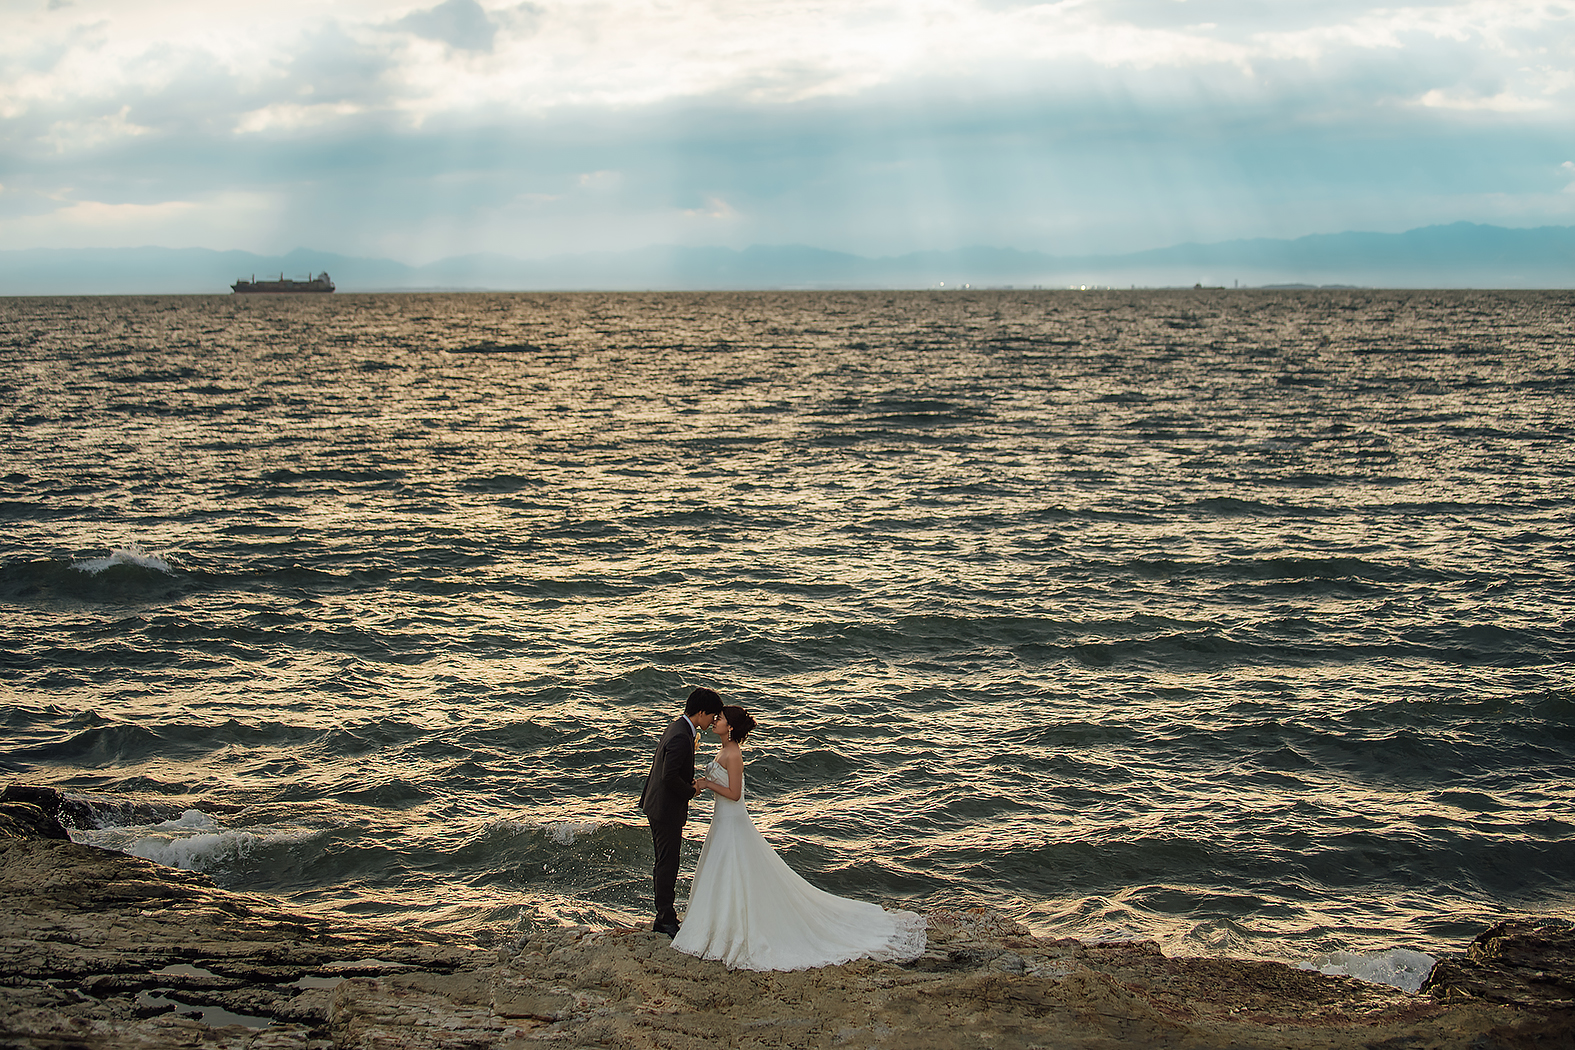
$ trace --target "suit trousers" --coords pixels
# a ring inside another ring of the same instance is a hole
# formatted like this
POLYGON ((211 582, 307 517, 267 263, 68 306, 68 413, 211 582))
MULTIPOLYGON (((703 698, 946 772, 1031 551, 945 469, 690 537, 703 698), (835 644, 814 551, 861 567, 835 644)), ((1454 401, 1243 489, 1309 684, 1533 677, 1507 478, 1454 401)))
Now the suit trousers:
POLYGON ((653 889, 655 908, 655 926, 667 925, 674 926, 678 924, 675 906, 677 876, 679 872, 684 819, 681 815, 677 820, 650 820, 654 848, 653 889))

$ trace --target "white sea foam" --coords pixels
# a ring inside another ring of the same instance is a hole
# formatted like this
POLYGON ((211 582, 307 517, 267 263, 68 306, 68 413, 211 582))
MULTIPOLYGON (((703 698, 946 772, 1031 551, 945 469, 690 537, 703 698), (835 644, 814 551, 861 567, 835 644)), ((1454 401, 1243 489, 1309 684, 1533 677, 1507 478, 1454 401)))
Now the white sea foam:
POLYGON ((225 828, 208 815, 196 810, 186 810, 180 817, 150 825, 125 827, 112 827, 73 832, 73 839, 83 843, 122 852, 169 866, 198 871, 209 871, 246 858, 259 846, 268 843, 297 841, 303 837, 301 832, 264 829, 256 831, 241 831, 225 828))
POLYGON ((151 569, 168 574, 173 575, 174 571, 166 560, 143 552, 135 545, 125 549, 112 549, 108 557, 91 559, 74 563, 72 567, 95 575, 112 567, 128 565, 151 569))
POLYGON ((1305 969, 1315 969, 1327 975, 1345 975, 1369 982, 1387 984, 1412 993, 1417 992, 1436 961, 1432 956, 1412 950, 1396 948, 1374 953, 1337 951, 1300 965, 1305 969))
POLYGON ((563 821, 544 824, 544 829, 553 842, 562 845, 571 845, 575 840, 576 836, 593 832, 599 827, 598 823, 594 821, 563 821))

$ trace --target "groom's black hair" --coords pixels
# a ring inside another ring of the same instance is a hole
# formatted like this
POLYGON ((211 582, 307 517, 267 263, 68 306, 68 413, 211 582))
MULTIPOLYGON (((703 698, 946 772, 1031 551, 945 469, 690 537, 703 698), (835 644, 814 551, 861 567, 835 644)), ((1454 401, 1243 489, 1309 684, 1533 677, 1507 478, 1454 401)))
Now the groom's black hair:
POLYGON ((720 714, 723 708, 722 699, 716 691, 705 687, 701 687, 696 689, 689 695, 685 711, 685 715, 692 715, 703 712, 714 715, 720 714))

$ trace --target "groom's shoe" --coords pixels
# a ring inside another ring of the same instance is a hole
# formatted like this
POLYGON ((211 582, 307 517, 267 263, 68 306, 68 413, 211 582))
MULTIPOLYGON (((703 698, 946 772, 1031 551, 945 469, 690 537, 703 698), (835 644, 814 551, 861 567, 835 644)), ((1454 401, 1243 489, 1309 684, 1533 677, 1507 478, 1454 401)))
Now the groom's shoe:
POLYGON ((653 926, 653 931, 667 935, 670 938, 676 937, 680 929, 679 925, 675 923, 669 924, 659 923, 653 926))

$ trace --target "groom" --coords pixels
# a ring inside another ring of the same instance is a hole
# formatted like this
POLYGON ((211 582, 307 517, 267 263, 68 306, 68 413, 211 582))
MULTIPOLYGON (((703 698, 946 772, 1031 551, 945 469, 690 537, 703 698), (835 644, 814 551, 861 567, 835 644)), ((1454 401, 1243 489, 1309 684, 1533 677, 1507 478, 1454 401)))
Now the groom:
POLYGON ((661 737, 640 801, 651 828, 655 852, 653 880, 656 917, 653 929, 672 937, 680 931, 675 906, 675 888, 680 862, 680 848, 689 802, 698 792, 695 786, 694 756, 699 732, 711 726, 724 707, 720 695, 714 690, 702 687, 694 690, 688 698, 685 714, 673 723, 661 737))

